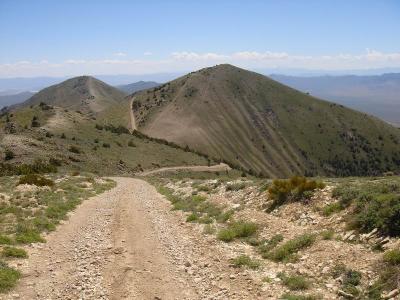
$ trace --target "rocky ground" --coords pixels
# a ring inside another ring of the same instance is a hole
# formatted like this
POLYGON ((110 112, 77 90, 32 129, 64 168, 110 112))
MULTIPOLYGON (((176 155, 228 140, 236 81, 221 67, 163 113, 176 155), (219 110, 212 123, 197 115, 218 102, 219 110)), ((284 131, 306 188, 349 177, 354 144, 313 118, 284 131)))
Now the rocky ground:
MULTIPOLYGON (((262 185, 251 181, 232 181, 223 182, 216 180, 164 180, 164 185, 182 197, 189 197, 194 194, 206 196, 208 201, 223 206, 227 210, 234 210, 233 219, 250 221, 259 225, 258 239, 269 239, 277 234, 283 235, 283 243, 305 233, 309 233, 321 236, 330 231, 330 237, 319 237, 313 245, 298 252, 299 259, 293 262, 283 263, 261 258, 257 248, 244 241, 238 241, 227 243, 208 237, 209 242, 218 250, 222 257, 226 260, 245 254, 261 262, 261 266, 256 270, 236 270, 228 267, 227 270, 236 278, 240 278, 241 272, 249 274, 251 278, 251 284, 259 290, 263 299, 277 299, 286 293, 301 295, 313 295, 317 298, 328 299, 337 299, 350 296, 342 290, 343 278, 333 276, 334 270, 340 266, 359 272, 362 276, 361 284, 357 288, 361 290, 365 289, 375 281, 380 270, 379 265, 382 261, 382 252, 374 251, 373 247, 383 239, 376 237, 374 232, 362 235, 346 230, 345 221, 346 211, 339 212, 330 216, 324 216, 322 211, 325 206, 337 201, 332 196, 333 182, 321 190, 317 191, 308 203, 292 203, 281 207, 270 213, 265 212, 266 204, 268 200, 266 192, 262 191, 262 185), (292 291, 283 284, 279 274, 281 273, 299 275, 308 280, 311 284, 305 291, 292 291), (227 186, 239 184, 245 186, 236 190, 227 190, 227 186)), ((397 248, 400 244, 398 239, 384 238, 384 249, 390 249, 397 248)), ((200 232, 206 225, 195 223, 190 223, 194 230, 200 232)), ((226 225, 216 225, 217 229, 226 225)))
MULTIPOLYGON (((334 228, 334 236, 326 239, 319 237, 309 248, 299 251, 297 260, 284 263, 261 258, 258 250, 247 241, 238 240, 228 243, 218 240, 215 234, 205 234, 205 228, 210 225, 185 221, 189 213, 171 209, 171 203, 156 191, 155 187, 143 180, 128 178, 113 178, 117 183, 116 187, 82 203, 57 230, 46 236, 47 244, 34 244, 26 248, 30 259, 14 262, 23 273, 23 277, 17 287, 8 294, 0 296, 2 300, 9 299, 278 299, 284 294, 313 295, 311 299, 341 299, 341 278, 332 276, 332 269, 341 264, 362 274, 362 286, 367 286, 376 279, 376 266, 382 258, 382 253, 373 251, 366 240, 353 232, 347 232, 342 223, 343 212, 325 218, 319 208, 334 201, 331 196, 331 185, 317 192, 307 205, 296 203, 284 206, 270 214, 265 213, 266 194, 254 182, 246 181, 244 186, 236 190, 227 190, 227 186, 238 182, 219 182, 212 180, 169 180, 163 184, 180 196, 203 195, 209 201, 234 211, 233 219, 256 222, 259 227, 257 239, 269 239, 277 234, 282 234, 284 242, 304 233, 319 233, 334 228), (303 276, 310 284, 306 290, 292 291, 282 281, 281 272, 303 276), (232 264, 232 259, 244 254, 258 261, 260 266, 256 268, 236 267, 232 264), (201 191, 200 185, 211 187, 201 191)), ((398 240, 391 240, 386 244, 389 248, 397 244, 398 240)), ((214 224, 217 231, 227 224, 214 224)))

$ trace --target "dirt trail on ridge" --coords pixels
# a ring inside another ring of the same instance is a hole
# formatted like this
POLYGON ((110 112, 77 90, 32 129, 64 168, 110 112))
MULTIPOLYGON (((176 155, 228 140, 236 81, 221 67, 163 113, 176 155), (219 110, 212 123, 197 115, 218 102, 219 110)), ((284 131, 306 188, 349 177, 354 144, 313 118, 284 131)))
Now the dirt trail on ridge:
POLYGON ((126 178, 113 178, 117 183, 116 187, 104 193, 86 200, 70 215, 68 220, 59 225, 55 231, 46 236, 47 243, 33 245, 27 248, 30 257, 18 266, 23 276, 16 288, 6 295, 0 296, 0 300, 17 299, 35 300, 44 299, 136 299, 140 300, 205 299, 260 299, 258 287, 251 282, 244 272, 242 280, 231 274, 230 263, 216 245, 215 239, 209 239, 192 228, 191 224, 185 222, 185 215, 179 211, 171 211, 171 204, 148 183, 140 179, 126 178))

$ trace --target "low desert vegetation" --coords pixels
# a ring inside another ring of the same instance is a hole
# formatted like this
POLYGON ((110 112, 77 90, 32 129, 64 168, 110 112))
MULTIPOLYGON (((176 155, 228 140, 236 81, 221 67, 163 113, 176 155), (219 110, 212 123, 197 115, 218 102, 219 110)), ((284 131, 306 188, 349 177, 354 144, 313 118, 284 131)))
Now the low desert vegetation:
POLYGON ((0 245, 11 245, 13 242, 13 240, 9 237, 5 235, 0 235, 0 245))
POLYGON ((333 278, 340 278, 341 286, 341 290, 347 294, 353 297, 361 297, 364 293, 360 286, 362 277, 361 273, 355 270, 351 269, 347 267, 343 264, 338 264, 333 268, 331 272, 333 278))
POLYGON ((211 224, 206 224, 203 229, 203 233, 207 235, 212 235, 216 233, 216 229, 215 226, 214 226, 211 224))
POLYGON ((113 187, 115 183, 109 180, 104 180, 97 182, 91 175, 85 176, 77 176, 73 177, 54 174, 49 174, 45 177, 37 174, 30 174, 18 177, 10 177, 6 176, 0 177, 0 193, 8 195, 9 199, 7 202, 0 202, 0 244, 9 245, 17 243, 23 244, 39 242, 45 242, 41 236, 41 232, 54 230, 59 221, 65 218, 68 212, 74 209, 82 200, 113 187), (31 185, 33 188, 26 188, 20 185, 31 185), (89 188, 85 185, 80 184, 84 182, 89 183, 89 188))
POLYGON ((76 154, 80 154, 81 153, 81 149, 78 147, 74 145, 72 145, 69 147, 69 151, 76 154))
POLYGON ((227 185, 226 187, 226 191, 236 191, 244 189, 246 187, 246 183, 244 182, 235 182, 237 183, 232 183, 227 185))
POLYGON ((324 188, 325 184, 321 182, 313 180, 310 180, 304 177, 295 176, 287 180, 280 180, 278 179, 273 181, 271 186, 268 189, 269 198, 272 200, 272 203, 268 209, 268 211, 272 211, 282 205, 289 202, 300 201, 305 201, 311 198, 315 190, 324 188))
POLYGON ((321 236, 323 240, 332 240, 335 234, 334 230, 332 229, 328 229, 326 230, 325 230, 321 232, 321 236))
MULTIPOLYGON (((45 176, 29 173, 20 177, 0 176, 0 195, 7 195, 7 201, 0 201, 0 256, 3 260, 28 258, 28 253, 16 245, 46 242, 41 233, 52 231, 61 220, 66 218, 68 212, 72 210, 85 199, 109 189, 115 185, 114 181, 106 180, 98 180, 89 174, 82 176, 72 176, 56 174, 49 174, 45 176)), ((20 272, 10 267, 0 260, 0 292, 5 292, 11 289, 21 276, 20 272)), ((31 165, 25 170, 44 169, 41 164, 31 165)))
POLYGON ((316 236, 312 234, 304 234, 299 236, 298 236, 293 239, 286 242, 279 246, 264 254, 265 257, 272 260, 276 262, 287 262, 292 261, 296 259, 296 253, 301 250, 305 248, 309 247, 316 241, 316 236))
POLYGON ((281 234, 277 234, 272 237, 271 238, 260 243, 258 249, 260 253, 263 258, 268 258, 271 250, 275 248, 279 243, 283 241, 284 238, 283 237, 281 234))
POLYGON ((368 289, 366 293, 369 299, 376 300, 382 299, 382 294, 387 293, 398 288, 398 284, 400 279, 400 249, 391 249, 393 250, 386 251, 383 256, 383 260, 382 264, 378 268, 379 277, 368 289))
POLYGON ((28 256, 27 252, 24 249, 13 247, 8 246, 3 248, 1 255, 4 257, 23 258, 27 258, 28 256))
POLYGON ((333 190, 333 196, 339 199, 339 203, 342 209, 352 206, 352 209, 347 219, 349 228, 356 229, 362 232, 369 232, 376 228, 383 234, 395 237, 400 236, 400 182, 398 178, 390 179, 371 181, 365 181, 358 183, 347 184, 345 183, 340 185, 333 190))
POLYGON ((19 180, 18 184, 20 185, 22 184, 35 185, 40 187, 47 186, 51 187, 54 186, 54 181, 51 180, 46 178, 43 176, 36 174, 27 174, 29 175, 22 176, 19 180))
POLYGON ((15 155, 13 151, 9 149, 6 149, 5 152, 4 158, 6 161, 11 160, 15 157, 15 155))
POLYGON ((389 265, 396 266, 400 266, 400 249, 393 249, 386 252, 385 253, 383 259, 384 257, 384 262, 388 263, 389 265))
POLYGON ((174 194, 172 190, 161 185, 157 185, 158 191, 165 196, 172 204, 174 210, 181 210, 189 213, 186 220, 188 222, 195 222, 204 224, 208 224, 216 222, 219 223, 224 223, 228 221, 233 215, 233 211, 229 210, 225 210, 224 208, 209 201, 208 202, 206 196, 196 195, 197 194, 187 197, 182 197, 174 194))
POLYGON ((310 284, 309 280, 305 277, 301 275, 289 275, 282 272, 278 274, 278 279, 279 277, 282 281, 283 286, 284 285, 292 291, 305 290, 309 288, 310 284))
POLYGON ((232 260, 232 265, 236 267, 246 267, 252 269, 258 269, 260 266, 260 262, 257 260, 253 259, 250 257, 246 255, 241 255, 233 259, 232 260))
POLYGON ((49 162, 45 162, 44 160, 38 159, 33 162, 34 163, 26 164, 27 163, 18 164, 0 163, 0 176, 26 175, 31 174, 38 174, 53 173, 57 172, 57 166, 49 162))
POLYGON ((6 292, 15 286, 17 282, 21 276, 20 272, 10 267, 4 262, 0 261, 0 293, 6 292))
MULTIPOLYGON (((186 216, 188 222, 205 223, 211 221, 202 217, 197 206, 214 200, 219 201, 221 194, 231 202, 233 216, 225 224, 218 224, 215 219, 201 227, 204 234, 211 234, 221 241, 232 244, 226 247, 234 250, 237 256, 230 260, 231 266, 256 270, 263 264, 261 257, 277 263, 283 268, 278 274, 279 284, 272 277, 266 277, 266 284, 275 286, 281 284, 283 289, 290 292, 283 295, 281 299, 323 299, 320 295, 314 293, 322 290, 328 294, 346 298, 378 300, 397 288, 400 277, 400 252, 397 248, 384 252, 371 252, 370 255, 381 256, 381 261, 375 265, 365 264, 361 270, 376 270, 375 283, 370 276, 363 276, 354 266, 338 265, 332 276, 335 280, 334 284, 328 273, 320 273, 322 279, 313 280, 314 276, 310 277, 293 272, 290 264, 300 260, 307 265, 311 256, 307 253, 321 247, 321 245, 338 246, 343 236, 349 233, 351 229, 357 229, 361 232, 368 232, 375 228, 379 228, 378 239, 382 239, 387 232, 381 228, 391 228, 387 221, 396 221, 391 212, 396 208, 393 201, 388 201, 387 194, 398 195, 398 185, 399 181, 398 177, 376 178, 354 178, 324 179, 330 186, 335 186, 333 191, 335 198, 330 198, 331 187, 316 195, 308 206, 293 205, 298 209, 293 213, 291 204, 300 201, 307 202, 316 190, 323 188, 324 184, 304 178, 295 180, 291 179, 277 185, 290 186, 283 191, 285 200, 279 204, 288 205, 285 209, 273 213, 273 218, 289 218, 295 215, 293 219, 283 219, 294 225, 298 220, 297 216, 304 213, 308 209, 313 210, 306 225, 313 223, 313 232, 286 237, 286 231, 277 231, 285 233, 285 237, 279 234, 273 235, 266 229, 261 230, 257 224, 240 219, 239 215, 247 216, 250 209, 264 209, 267 204, 263 200, 264 192, 278 187, 272 182, 266 182, 259 179, 246 179, 246 185, 241 192, 231 193, 235 188, 225 188, 233 182, 245 183, 237 179, 223 180, 210 174, 193 175, 194 180, 190 180, 175 173, 172 178, 164 180, 189 195, 192 190, 196 191, 195 198, 189 197, 185 199, 171 189, 172 202, 188 212, 186 216), (367 230, 354 225, 354 217, 364 215, 360 220, 369 222, 374 219, 374 225, 367 230), (244 255, 241 247, 245 243, 254 247, 252 254, 244 255), (376 204, 374 198, 391 205, 381 207, 373 206, 373 211, 367 206, 376 204), (321 222, 339 211, 341 216, 331 218, 335 223, 321 222), (215 181, 218 186, 218 195, 210 194, 208 188, 212 189, 215 181), (336 221, 347 222, 348 226, 336 227, 336 221), (200 194, 199 190, 209 194, 200 194), (312 247, 314 243, 318 243, 317 247, 312 247), (327 282, 334 287, 327 286, 327 282)), ((364 243, 360 235, 360 241, 346 244, 346 247, 355 247, 356 243, 364 243)), ((369 244, 374 242, 375 237, 364 241, 369 244)), ((278 200, 281 190, 274 193, 278 200)), ((358 232, 351 232, 357 238, 358 232)), ((277 232, 275 223, 272 227, 277 232)))
POLYGON ((239 221, 235 221, 235 222, 230 223, 227 228, 224 228, 219 231, 217 237, 220 240, 226 242, 230 242, 238 238, 245 238, 253 236, 257 231, 258 227, 258 225, 252 222, 239 221))
POLYGON ((341 211, 342 209, 343 211, 343 207, 339 202, 335 202, 333 203, 327 204, 326 206, 322 208, 322 214, 327 217, 332 215, 333 214, 341 211))

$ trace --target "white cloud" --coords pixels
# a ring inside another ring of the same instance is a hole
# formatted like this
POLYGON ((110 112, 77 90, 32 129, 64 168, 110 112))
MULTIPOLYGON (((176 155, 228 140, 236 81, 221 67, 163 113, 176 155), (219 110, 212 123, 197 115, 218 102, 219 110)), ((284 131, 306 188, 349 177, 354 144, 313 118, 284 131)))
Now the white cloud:
POLYGON ((173 59, 177 60, 196 61, 206 61, 221 60, 229 58, 229 56, 213 53, 205 53, 201 54, 193 52, 189 52, 183 51, 185 52, 173 52, 172 55, 173 59))
POLYGON ((221 63, 228 63, 249 69, 287 68, 336 70, 367 69, 393 67, 400 67, 400 52, 385 53, 375 50, 367 49, 363 54, 350 54, 342 53, 316 56, 302 55, 295 55, 284 52, 271 52, 243 51, 226 54, 208 52, 202 53, 186 51, 172 53, 166 59, 135 59, 109 58, 97 60, 69 59, 62 62, 51 62, 44 60, 37 62, 32 62, 24 60, 12 63, 0 64, 0 77, 35 76, 58 76, 88 74, 143 74, 163 72, 184 72, 221 63))
POLYGON ((145 56, 151 56, 153 53, 149 51, 147 51, 142 54, 145 56))
POLYGON ((127 54, 123 52, 118 52, 113 54, 115 55, 113 56, 123 57, 127 56, 127 54))
POLYGON ((73 59, 69 59, 64 62, 66 64, 70 64, 77 65, 86 63, 86 61, 84 60, 77 60, 73 59))

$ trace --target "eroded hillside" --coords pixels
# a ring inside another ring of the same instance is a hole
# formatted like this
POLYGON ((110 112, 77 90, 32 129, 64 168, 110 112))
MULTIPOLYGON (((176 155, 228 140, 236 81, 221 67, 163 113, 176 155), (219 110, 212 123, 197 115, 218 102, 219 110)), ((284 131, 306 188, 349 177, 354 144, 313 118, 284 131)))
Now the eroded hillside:
POLYGON ((151 136, 165 139, 196 150, 251 171, 273 177, 295 174, 345 175, 364 175, 399 170, 400 164, 400 131, 378 119, 329 102, 320 100, 280 84, 264 76, 228 65, 221 65, 197 71, 153 89, 133 94, 133 108, 138 129, 151 136))

